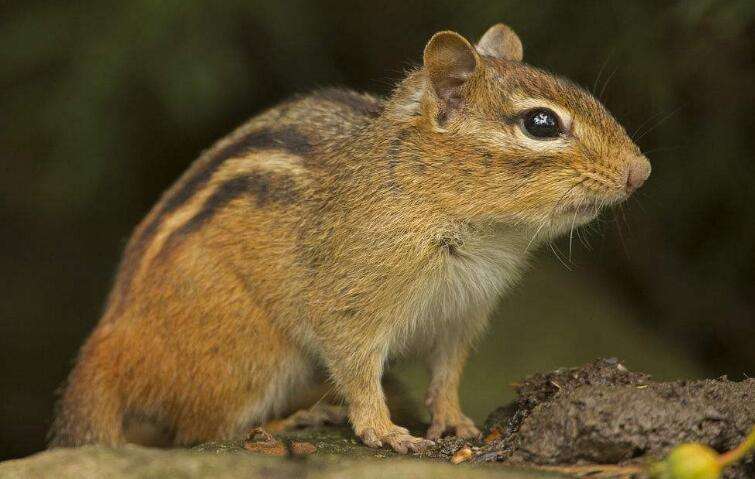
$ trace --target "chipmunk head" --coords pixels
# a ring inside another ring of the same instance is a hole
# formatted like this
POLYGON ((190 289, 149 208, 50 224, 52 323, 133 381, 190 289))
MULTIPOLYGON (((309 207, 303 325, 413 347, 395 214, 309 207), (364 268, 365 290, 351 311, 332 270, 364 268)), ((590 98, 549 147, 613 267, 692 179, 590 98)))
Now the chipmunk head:
POLYGON ((571 82, 522 63, 522 45, 517 35, 507 26, 499 23, 489 29, 474 47, 458 33, 447 31, 435 33, 424 50, 424 66, 416 73, 417 83, 413 95, 415 124, 419 126, 422 156, 434 167, 425 169, 425 180, 445 209, 460 216, 525 223, 536 227, 547 226, 553 235, 572 225, 585 223, 595 217, 601 208, 624 200, 649 177, 650 164, 622 127, 596 98, 571 82))

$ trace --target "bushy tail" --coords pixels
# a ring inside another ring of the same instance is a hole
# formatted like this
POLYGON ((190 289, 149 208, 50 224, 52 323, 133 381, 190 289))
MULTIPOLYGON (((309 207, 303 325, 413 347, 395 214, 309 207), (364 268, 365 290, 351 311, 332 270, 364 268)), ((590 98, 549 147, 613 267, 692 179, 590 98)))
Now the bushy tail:
POLYGON ((92 374, 86 370, 86 363, 79 362, 70 375, 66 384, 62 389, 61 397, 56 407, 55 419, 48 434, 49 447, 74 447, 89 444, 98 444, 115 445, 124 443, 123 430, 123 413, 120 399, 113 383, 107 381, 95 372, 92 374))

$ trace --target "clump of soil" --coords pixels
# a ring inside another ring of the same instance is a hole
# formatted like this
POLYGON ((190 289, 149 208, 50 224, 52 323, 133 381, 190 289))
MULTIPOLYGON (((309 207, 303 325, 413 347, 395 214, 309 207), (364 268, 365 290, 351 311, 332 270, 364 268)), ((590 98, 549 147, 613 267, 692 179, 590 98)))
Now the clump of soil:
MULTIPOLYGON (((516 387, 519 397, 516 402, 492 412, 485 425, 489 443, 475 457, 476 461, 504 461, 555 465, 586 463, 613 464, 664 456, 673 446, 685 442, 702 442, 721 452, 731 449, 741 442, 755 423, 755 378, 733 383, 724 377, 714 380, 654 382, 647 375, 628 371, 617 359, 601 359, 579 368, 558 370, 529 377, 516 387)), ((728 477, 755 478, 755 461, 751 460, 729 473, 728 477)))

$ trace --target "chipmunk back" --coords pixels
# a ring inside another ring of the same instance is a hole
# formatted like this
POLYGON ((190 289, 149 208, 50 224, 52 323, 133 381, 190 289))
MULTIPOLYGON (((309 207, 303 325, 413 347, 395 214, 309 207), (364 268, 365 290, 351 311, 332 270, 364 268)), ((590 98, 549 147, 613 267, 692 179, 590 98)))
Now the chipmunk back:
POLYGON ((104 316, 84 345, 63 393, 52 433, 52 446, 137 443, 177 445, 240 437, 247 428, 313 405, 329 389, 363 443, 373 447, 388 446, 399 452, 419 451, 446 432, 469 438, 480 433, 460 409, 457 389, 468 350, 484 329, 495 302, 523 274, 528 254, 536 245, 593 219, 603 207, 621 202, 649 177, 649 163, 615 120, 596 99, 574 84, 523 63, 521 41, 511 29, 499 23, 488 30, 475 47, 455 32, 438 32, 426 45, 422 66, 408 73, 386 100, 336 88, 293 99, 257 116, 206 151, 166 193, 137 228, 127 246, 104 316), (421 353, 432 371, 426 401, 433 421, 424 440, 391 422, 380 381, 387 359, 399 353, 421 353))

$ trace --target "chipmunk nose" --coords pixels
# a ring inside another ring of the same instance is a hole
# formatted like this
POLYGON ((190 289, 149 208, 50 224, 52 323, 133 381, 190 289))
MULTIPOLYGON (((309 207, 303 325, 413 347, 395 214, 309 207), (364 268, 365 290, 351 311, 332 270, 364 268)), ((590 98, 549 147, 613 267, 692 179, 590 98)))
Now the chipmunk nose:
POLYGON ((642 186, 649 176, 651 171, 651 165, 647 158, 643 156, 637 156, 630 159, 627 167, 626 178, 626 193, 629 195, 642 186))

